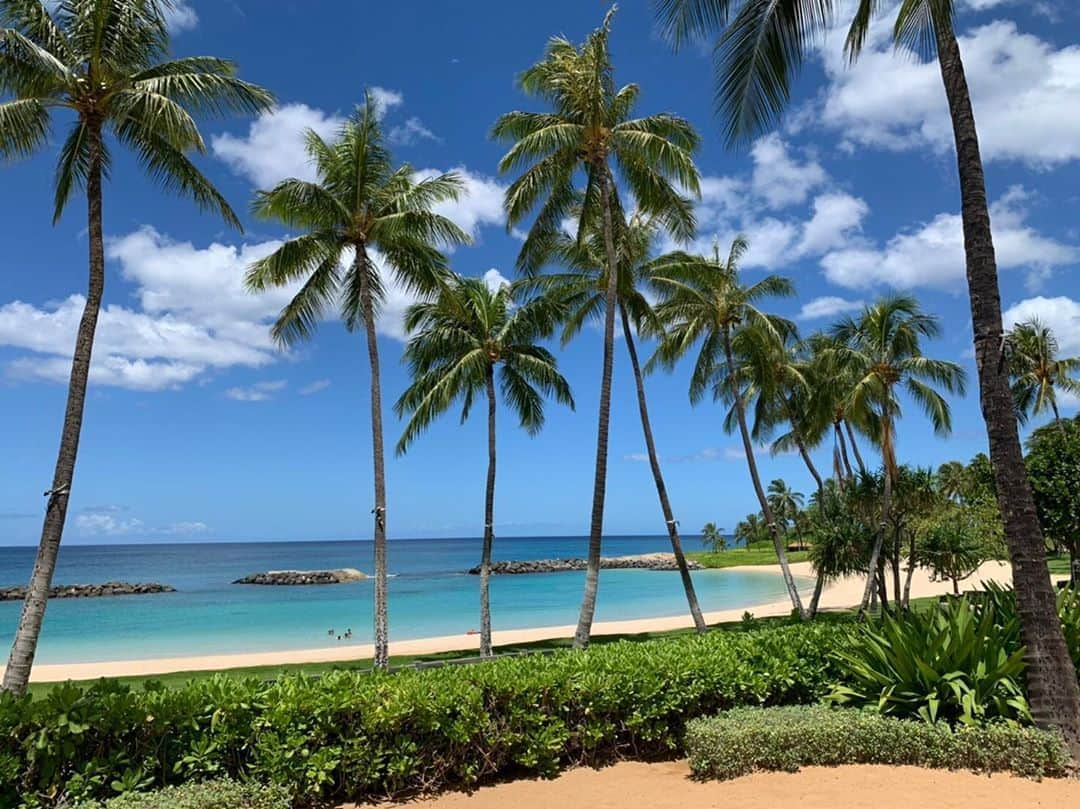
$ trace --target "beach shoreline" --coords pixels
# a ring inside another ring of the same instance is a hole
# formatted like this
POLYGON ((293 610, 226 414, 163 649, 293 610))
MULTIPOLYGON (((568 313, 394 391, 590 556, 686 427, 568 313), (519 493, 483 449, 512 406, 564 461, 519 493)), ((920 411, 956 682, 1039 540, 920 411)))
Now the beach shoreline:
MULTIPOLYGON (((167 657, 99 662, 41 664, 33 667, 31 682, 55 682, 69 680, 88 680, 106 677, 147 676, 265 666, 358 662, 374 656, 371 643, 336 647, 225 654, 167 657)), ((459 651, 465 653, 479 651, 479 636, 465 633, 409 640, 391 641, 390 656, 421 655, 459 651)), ((672 616, 596 622, 593 629, 593 636, 657 632, 693 627, 689 614, 672 616)), ((572 637, 576 628, 572 625, 494 631, 492 640, 497 647, 572 637)), ((821 598, 821 609, 849 609, 860 601, 864 584, 863 577, 853 576, 835 582, 825 588, 821 598)), ((787 599, 766 604, 709 612, 704 617, 709 624, 737 621, 748 611, 758 618, 788 615, 792 610, 787 599)), ((1007 562, 986 562, 964 584, 968 590, 982 582, 1011 583, 1011 573, 1007 562)), ((951 593, 952 583, 931 581, 928 572, 920 569, 913 576, 911 592, 913 598, 951 593)), ((736 570, 780 573, 779 565, 730 567, 726 570, 736 570)), ((793 575, 812 577, 809 562, 791 564, 793 575)))

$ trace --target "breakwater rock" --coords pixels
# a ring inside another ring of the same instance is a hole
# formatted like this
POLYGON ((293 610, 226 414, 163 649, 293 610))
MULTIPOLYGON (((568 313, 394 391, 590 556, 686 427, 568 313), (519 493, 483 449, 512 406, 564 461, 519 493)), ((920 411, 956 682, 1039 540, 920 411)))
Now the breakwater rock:
MULTIPOLYGON (((57 585, 52 587, 49 594, 49 599, 66 598, 86 598, 128 595, 138 595, 175 592, 175 588, 159 583, 131 583, 114 581, 98 584, 57 585)), ((25 586, 0 588, 0 601, 25 600, 27 590, 25 586)))
MULTIPOLYGON (((509 575, 578 571, 587 569, 587 560, 579 558, 565 558, 563 559, 551 559, 508 561, 500 561, 491 563, 491 573, 509 575)), ((637 569, 659 571, 674 571, 678 569, 674 554, 668 553, 652 553, 637 555, 601 558, 601 569, 637 569)), ((701 564, 692 560, 687 560, 687 567, 691 570, 703 569, 701 564)), ((480 574, 480 566, 469 569, 468 574, 476 575, 480 574)))
POLYGON ((348 568, 332 570, 285 570, 254 573, 234 581, 233 584, 300 586, 312 585, 335 584, 362 580, 368 577, 359 570, 348 568))

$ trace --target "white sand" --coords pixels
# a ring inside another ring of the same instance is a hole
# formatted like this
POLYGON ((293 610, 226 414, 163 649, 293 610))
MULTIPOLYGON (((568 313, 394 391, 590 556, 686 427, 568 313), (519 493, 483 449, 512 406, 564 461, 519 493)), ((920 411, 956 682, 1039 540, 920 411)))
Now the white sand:
MULTIPOLYGON (((326 648, 220 655, 177 657, 92 663, 40 664, 33 668, 31 680, 35 682, 93 679, 103 677, 140 676, 190 671, 223 670, 232 668, 307 663, 343 662, 368 659, 374 655, 371 643, 326 648)), ((390 655, 416 655, 455 651, 478 651, 479 637, 475 635, 455 635, 391 642, 390 655)), ((593 635, 653 632, 692 627, 690 615, 601 622, 594 624, 593 635)), ((828 586, 822 594, 821 605, 822 609, 842 609, 857 605, 861 599, 865 578, 849 577, 828 586)), ((573 636, 576 626, 569 625, 493 632, 494 645, 511 645, 573 636)), ((747 609, 756 617, 787 615, 792 609, 787 599, 767 604, 706 613, 705 618, 709 624, 738 620, 747 609)), ((1004 584, 1011 582, 1011 573, 1007 562, 987 562, 970 578, 962 584, 973 590, 981 582, 993 581, 1004 584)), ((913 598, 951 593, 951 582, 931 582, 927 571, 917 570, 913 578, 911 592, 913 598)), ((794 576, 812 577, 810 563, 804 562, 791 565, 794 576)), ((747 566, 726 569, 779 573, 779 566, 747 566)))

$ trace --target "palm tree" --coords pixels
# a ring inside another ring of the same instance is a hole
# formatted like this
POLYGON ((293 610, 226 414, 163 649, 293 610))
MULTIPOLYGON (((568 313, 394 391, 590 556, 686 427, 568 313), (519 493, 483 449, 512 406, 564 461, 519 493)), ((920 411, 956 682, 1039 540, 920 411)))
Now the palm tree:
POLYGON ((805 363, 803 374, 806 379, 809 398, 807 403, 808 425, 805 430, 812 438, 820 432, 822 441, 826 432, 832 429, 834 444, 834 472, 839 483, 850 482, 855 476, 848 453, 849 444, 860 474, 867 471, 855 435, 854 422, 864 435, 874 433, 873 414, 869 407, 857 412, 852 410, 849 394, 856 381, 850 369, 837 362, 834 341, 825 334, 815 333, 806 340, 810 355, 805 363))
POLYGON ((940 465, 935 476, 936 487, 942 497, 949 501, 962 502, 968 489, 968 475, 966 467, 962 462, 954 460, 940 465))
POLYGON ((539 208, 518 258, 518 269, 530 275, 540 270, 566 217, 580 207, 578 234, 587 234, 589 221, 596 221, 603 239, 607 282, 604 300, 604 328, 595 474, 585 590, 573 647, 584 648, 589 641, 597 594, 604 510, 617 287, 615 221, 624 214, 615 180, 616 171, 633 196, 637 210, 656 218, 659 225, 677 240, 689 239, 695 227, 692 206, 679 189, 698 193, 698 173, 691 156, 699 139, 688 122, 669 114, 631 118, 640 90, 634 83, 616 89, 608 45, 613 10, 580 47, 561 37, 550 39, 544 58, 520 76, 521 90, 550 104, 547 112, 511 112, 498 119, 492 136, 513 144, 500 163, 501 173, 524 169, 507 190, 505 204, 509 228, 520 222, 535 208, 539 208), (584 190, 575 189, 577 176, 584 177, 584 190))
POLYGON ((711 258, 672 253, 666 262, 655 270, 653 283, 662 300, 656 310, 666 329, 653 359, 670 368, 696 346, 700 346, 691 376, 689 393, 691 402, 697 404, 711 386, 715 398, 730 402, 734 409, 753 486, 772 538, 792 604, 802 617, 807 617, 791 573, 779 527, 761 483, 746 415, 746 395, 742 383, 747 358, 761 350, 759 346, 770 340, 781 344, 794 327, 790 322, 761 311, 757 305, 764 297, 794 295, 793 285, 785 278, 771 274, 751 285, 743 285, 739 273, 739 262, 749 245, 742 236, 735 239, 726 258, 722 257, 717 244, 711 258))
POLYGON ((1057 390, 1080 396, 1080 380, 1073 377, 1080 372, 1080 357, 1058 358, 1059 345, 1051 329, 1036 317, 1016 325, 1006 336, 1008 363, 1017 415, 1022 423, 1026 423, 1029 414, 1037 415, 1049 408, 1053 414, 1055 423, 1064 437, 1065 431, 1057 405, 1057 390))
MULTIPOLYGON (((663 328, 643 290, 648 287, 655 268, 667 264, 668 256, 650 257, 658 232, 656 222, 638 213, 626 220, 621 218, 615 221, 615 241, 618 266, 617 303, 623 336, 634 377, 639 411, 648 458, 664 520, 695 628, 701 634, 708 628, 701 611, 664 480, 650 420, 644 379, 634 334, 662 332, 663 328)), ((554 238, 551 256, 567 268, 565 272, 547 273, 536 277, 532 283, 547 295, 556 297, 567 305, 566 323, 562 332, 563 346, 573 339, 590 319, 596 320, 604 310, 607 278, 603 236, 591 222, 589 232, 576 237, 563 233, 554 238)))
POLYGON ((768 541, 770 537, 769 529, 761 513, 754 513, 748 515, 742 520, 737 523, 732 535, 736 542, 743 541, 745 549, 750 550, 751 546, 759 542, 768 541))
POLYGON ((806 499, 802 493, 792 490, 784 480, 776 479, 770 482, 767 491, 767 498, 774 514, 783 524, 785 531, 789 528, 795 528, 806 499))
POLYGON ((347 330, 365 330, 370 371, 370 400, 374 477, 374 616, 375 666, 386 667, 388 656, 386 526, 387 522, 381 394, 376 320, 385 292, 386 275, 380 272, 380 264, 402 287, 425 294, 437 290, 449 270, 439 246, 468 243, 469 237, 449 220, 433 211, 436 204, 458 198, 463 184, 454 172, 417 181, 410 165, 395 166, 383 142, 374 98, 366 92, 365 101, 340 128, 337 139, 329 143, 313 131, 306 132, 306 149, 318 173, 316 183, 292 178, 257 194, 252 208, 255 215, 305 232, 250 266, 245 283, 253 291, 304 281, 296 295, 282 310, 270 333, 278 343, 287 346, 309 339, 326 310, 337 307, 347 330))
POLYGON ((900 414, 898 388, 902 388, 924 410, 938 436, 951 432, 951 410, 945 399, 933 386, 938 385, 948 392, 964 395, 966 387, 966 374, 958 364, 949 361, 930 359, 922 354, 921 339, 938 337, 940 330, 937 318, 923 312, 917 301, 909 296, 891 296, 864 308, 858 319, 846 318, 833 327, 832 335, 838 345, 834 349, 839 364, 851 372, 856 380, 848 395, 848 408, 856 412, 870 410, 878 427, 877 441, 882 451, 884 477, 879 531, 871 553, 867 582, 860 610, 865 610, 870 600, 873 580, 891 513, 890 504, 893 484, 899 473, 895 445, 895 423, 900 414))
POLYGON ((722 552, 726 550, 727 546, 727 538, 714 522, 709 521, 702 527, 702 541, 713 549, 714 552, 722 552))
MULTIPOLYGON (((952 122, 961 195, 961 212, 981 409, 985 418, 996 487, 1003 516, 1027 655, 1033 717, 1040 726, 1059 728, 1077 759, 1080 755, 1080 685, 1056 613, 1056 599, 1045 560, 1045 545, 1025 467, 1007 367, 1003 360, 1004 332, 998 276, 978 135, 967 81, 954 26, 954 0, 909 0, 896 6, 873 0, 858 0, 845 49, 851 61, 858 59, 873 19, 886 8, 898 9, 893 31, 896 45, 913 48, 928 56, 936 55, 952 122)), ((831 0, 658 0, 658 15, 675 44, 723 29, 716 47, 718 91, 729 140, 742 139, 763 131, 781 114, 808 48, 815 46, 832 23, 838 2, 831 0)))
POLYGON ((54 222, 58 221, 74 194, 85 190, 88 208, 89 275, 88 292, 76 339, 62 435, 36 559, 3 682, 4 689, 24 693, 34 659, 71 493, 96 326, 104 290, 103 183, 112 168, 110 141, 134 150, 144 170, 168 192, 190 197, 200 208, 217 213, 239 230, 239 220, 223 197, 189 160, 188 152, 205 152, 205 145, 192 114, 256 113, 273 103, 267 91, 237 79, 234 63, 213 57, 191 57, 168 61, 169 39, 161 1, 155 0, 71 0, 50 4, 37 0, 0 0, 0 97, 9 97, 0 103, 0 160, 31 156, 49 141, 51 112, 65 109, 73 120, 60 151, 55 181, 54 222))
POLYGON ((517 305, 515 289, 508 284, 492 290, 483 279, 452 277, 434 300, 414 304, 406 314, 405 324, 411 338, 404 353, 414 380, 394 406, 397 415, 411 414, 396 450, 401 455, 430 423, 460 400, 462 404, 462 423, 468 417, 475 395, 486 395, 488 408, 488 464, 485 499, 484 530, 480 573, 481 655, 493 654, 489 590, 490 567, 494 534, 494 502, 496 475, 496 368, 503 400, 529 434, 536 435, 544 424, 544 396, 550 396, 572 408, 574 404, 568 383, 558 371, 555 356, 535 342, 551 334, 561 311, 547 298, 537 298, 517 305))

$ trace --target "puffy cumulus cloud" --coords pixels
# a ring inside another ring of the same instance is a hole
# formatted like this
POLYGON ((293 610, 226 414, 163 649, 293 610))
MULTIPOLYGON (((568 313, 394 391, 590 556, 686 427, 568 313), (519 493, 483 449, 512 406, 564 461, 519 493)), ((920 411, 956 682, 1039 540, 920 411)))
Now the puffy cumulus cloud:
POLYGON ((812 159, 801 162, 792 157, 787 145, 777 133, 772 133, 756 141, 752 146, 751 155, 754 165, 751 184, 753 191, 773 209, 804 202, 811 191, 825 184, 827 177, 826 172, 819 163, 812 159))
MULTIPOLYGON (((903 289, 924 286, 948 290, 959 288, 965 277, 965 260, 961 218, 960 214, 942 213, 916 229, 895 235, 882 247, 858 245, 833 251, 823 257, 821 262, 828 280, 846 288, 859 289, 885 285, 903 289)), ((1016 185, 991 205, 997 262, 1000 269, 1026 268, 1029 272, 1029 283, 1036 285, 1055 269, 1080 261, 1080 250, 1040 233, 1026 223, 1030 194, 1016 185)))
MULTIPOLYGON (((1021 32, 1012 21, 995 21, 967 31, 959 40, 979 127, 981 152, 985 160, 1018 160, 1041 169, 1080 158, 1080 46, 1057 47, 1033 34, 1021 32)), ((839 26, 823 40, 820 51, 828 80, 820 113, 823 124, 842 133, 847 146, 866 145, 895 150, 931 148, 945 154, 954 147, 951 123, 936 62, 923 60, 908 51, 897 52, 891 44, 891 26, 896 14, 895 5, 883 11, 873 28, 858 63, 850 69, 843 55, 844 26, 839 26)), ((990 0, 968 0, 969 7, 985 11, 1001 4, 990 0)))
POLYGON ((1080 302, 1065 296, 1049 297, 1037 296, 1019 301, 1003 312, 1003 321, 1006 328, 1011 328, 1018 323, 1037 318, 1050 327, 1058 341, 1060 350, 1064 356, 1080 356, 1080 302))
POLYGON ((809 301, 801 307, 798 317, 805 320, 835 317, 837 315, 862 309, 865 304, 862 299, 850 300, 836 296, 822 296, 809 301))
POLYGON ((124 517, 125 508, 116 506, 84 508, 75 518, 75 525, 81 534, 110 536, 147 535, 191 536, 206 533, 210 527, 204 522, 195 520, 174 522, 166 525, 155 527, 148 526, 144 521, 136 517, 124 517))
MULTIPOLYGON (((101 309, 90 376, 91 383, 144 391, 168 390, 233 367, 259 368, 275 362, 280 356, 269 335, 269 325, 299 288, 299 283, 254 295, 244 290, 243 276, 251 262, 269 254, 281 244, 277 241, 235 245, 213 243, 204 247, 172 240, 149 227, 107 242, 108 259, 119 264, 121 275, 134 286, 135 307, 110 304, 101 309)), ((75 337, 85 300, 80 294, 41 306, 17 300, 0 306, 0 344, 25 353, 7 362, 6 373, 15 379, 63 381, 68 380, 75 337)), ((373 253, 386 293, 376 324, 380 334, 404 340, 403 315, 416 298, 383 266, 379 253, 373 253)))
POLYGON ((301 103, 284 105, 262 112, 250 126, 247 135, 242 137, 226 133, 211 138, 211 147, 214 155, 225 162, 235 172, 245 177, 260 188, 269 188, 285 178, 294 177, 309 180, 315 179, 315 171, 306 152, 304 137, 307 130, 312 129, 325 139, 330 139, 345 121, 340 116, 326 113, 301 103))
MULTIPOLYGON (((438 213, 445 216, 471 235, 476 237, 481 226, 502 225, 505 221, 503 203, 506 187, 492 178, 471 172, 465 166, 457 166, 451 170, 462 178, 463 190, 459 199, 440 203, 433 209, 438 213)), ((433 168, 427 168, 416 172, 417 178, 422 179, 433 177, 444 172, 433 168)))
POLYGON ((374 103, 378 117, 383 118, 391 110, 404 104, 404 96, 401 92, 377 86, 373 86, 368 90, 374 103))
POLYGON ((387 134, 389 142, 396 145, 412 145, 422 140, 440 141, 439 137, 433 132, 417 117, 410 117, 403 122, 390 128, 387 134))
POLYGON ((225 391, 225 396, 236 401, 249 402, 258 402, 270 400, 277 393, 285 389, 287 385, 287 380, 268 380, 259 382, 247 387, 232 387, 225 391))
POLYGON ((510 285, 511 281, 504 276, 497 268, 490 268, 483 276, 483 281, 492 292, 498 291, 501 287, 510 285))

